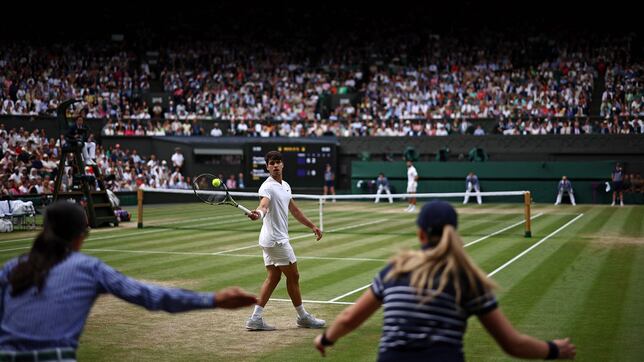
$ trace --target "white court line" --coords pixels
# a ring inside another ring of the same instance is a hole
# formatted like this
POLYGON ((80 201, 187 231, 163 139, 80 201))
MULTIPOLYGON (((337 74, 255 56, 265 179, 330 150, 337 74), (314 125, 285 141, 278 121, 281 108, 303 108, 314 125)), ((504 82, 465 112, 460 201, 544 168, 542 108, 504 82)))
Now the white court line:
MULTIPOLYGON (((373 221, 369 222, 360 224, 352 225, 331 230, 326 231, 325 233, 331 233, 340 231, 369 225, 382 222, 388 219, 380 219, 373 221)), ((256 247, 260 246, 257 244, 252 245, 233 249, 214 253, 211 255, 216 255, 232 253, 232 252, 256 247)), ((293 240, 310 237, 312 236, 308 233, 307 235, 303 235, 291 238, 288 240, 293 240)))
POLYGON ((360 291, 365 289, 371 286, 371 283, 367 285, 362 287, 361 287, 349 292, 337 297, 330 300, 327 302, 336 302, 339 300, 344 298, 345 297, 360 291))
POLYGON ((487 275, 491 277, 498 272, 502 270, 512 263, 538 246, 545 241, 573 223, 583 216, 585 215, 582 213, 564 225, 553 232, 536 243, 513 258, 487 275))
POLYGON ((0 250, 0 254, 1 253, 9 251, 12 251, 25 249, 29 249, 32 247, 30 246, 26 246, 24 247, 12 248, 8 249, 4 249, 0 250))
MULTIPOLYGON (((467 246, 473 245, 479 242, 496 235, 515 227, 524 223, 525 223, 525 220, 522 221, 514 224, 495 232, 473 241, 464 245, 464 247, 469 247, 467 246)), ((539 217, 543 215, 543 213, 539 213, 531 217, 531 220, 539 217)))
MULTIPOLYGON (((352 305, 356 303, 350 302, 336 302, 326 301, 306 300, 302 300, 303 303, 327 304, 352 305)), ((293 302, 289 299, 275 298, 270 298, 270 301, 287 302, 293 302)))

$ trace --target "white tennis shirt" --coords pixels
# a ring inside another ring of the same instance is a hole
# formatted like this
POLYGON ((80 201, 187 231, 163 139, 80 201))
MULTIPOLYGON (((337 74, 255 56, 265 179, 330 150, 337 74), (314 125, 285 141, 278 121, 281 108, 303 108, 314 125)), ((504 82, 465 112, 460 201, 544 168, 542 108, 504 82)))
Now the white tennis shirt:
POLYGON ((409 167, 408 168, 407 174, 408 178, 408 184, 410 184, 410 185, 416 182, 416 179, 415 179, 418 175, 418 174, 414 166, 411 166, 409 167))
POLYGON ((268 211, 263 220, 263 223, 259 237, 259 245, 263 247, 273 247, 276 243, 280 244, 289 242, 288 227, 288 222, 289 204, 292 197, 291 192, 291 186, 283 179, 281 184, 269 176, 260 187, 258 192, 261 197, 265 197, 270 200, 268 211))

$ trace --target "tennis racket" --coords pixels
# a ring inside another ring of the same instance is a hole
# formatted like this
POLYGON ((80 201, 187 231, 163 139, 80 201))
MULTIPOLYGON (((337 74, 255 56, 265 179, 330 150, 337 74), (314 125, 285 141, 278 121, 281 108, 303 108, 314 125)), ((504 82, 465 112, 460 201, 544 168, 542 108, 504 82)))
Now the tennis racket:
POLYGON ((213 180, 218 179, 219 178, 211 174, 201 174, 195 178, 192 185, 195 195, 204 203, 212 205, 230 205, 243 211, 247 215, 251 213, 251 211, 245 207, 237 203, 230 194, 223 180, 220 180, 220 184, 217 186, 213 185, 213 180))

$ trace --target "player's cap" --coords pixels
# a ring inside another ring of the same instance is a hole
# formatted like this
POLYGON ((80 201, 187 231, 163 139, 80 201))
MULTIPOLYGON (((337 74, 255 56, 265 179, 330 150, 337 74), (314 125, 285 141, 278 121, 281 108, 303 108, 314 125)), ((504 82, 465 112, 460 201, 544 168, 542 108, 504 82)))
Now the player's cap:
POLYGON ((458 223, 457 218, 457 214, 454 208, 447 202, 438 200, 434 200, 424 205, 419 214, 417 220, 418 227, 426 231, 431 235, 441 235, 444 225, 451 225, 457 228, 458 223))

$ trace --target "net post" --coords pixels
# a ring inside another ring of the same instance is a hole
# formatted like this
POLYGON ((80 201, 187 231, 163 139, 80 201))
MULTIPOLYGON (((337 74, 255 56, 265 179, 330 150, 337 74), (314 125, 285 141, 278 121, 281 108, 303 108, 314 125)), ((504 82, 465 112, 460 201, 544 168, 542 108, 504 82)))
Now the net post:
POLYGON ((525 221, 525 232, 524 236, 526 237, 530 237, 532 236, 531 231, 531 192, 527 190, 524 194, 524 199, 525 221))
POLYGON ((323 210, 324 200, 321 196, 318 200, 319 204, 319 227, 322 232, 324 230, 323 223, 323 210))
POLYGON ((137 191, 137 228, 142 229, 143 227, 143 190, 144 189, 140 188, 137 191))

